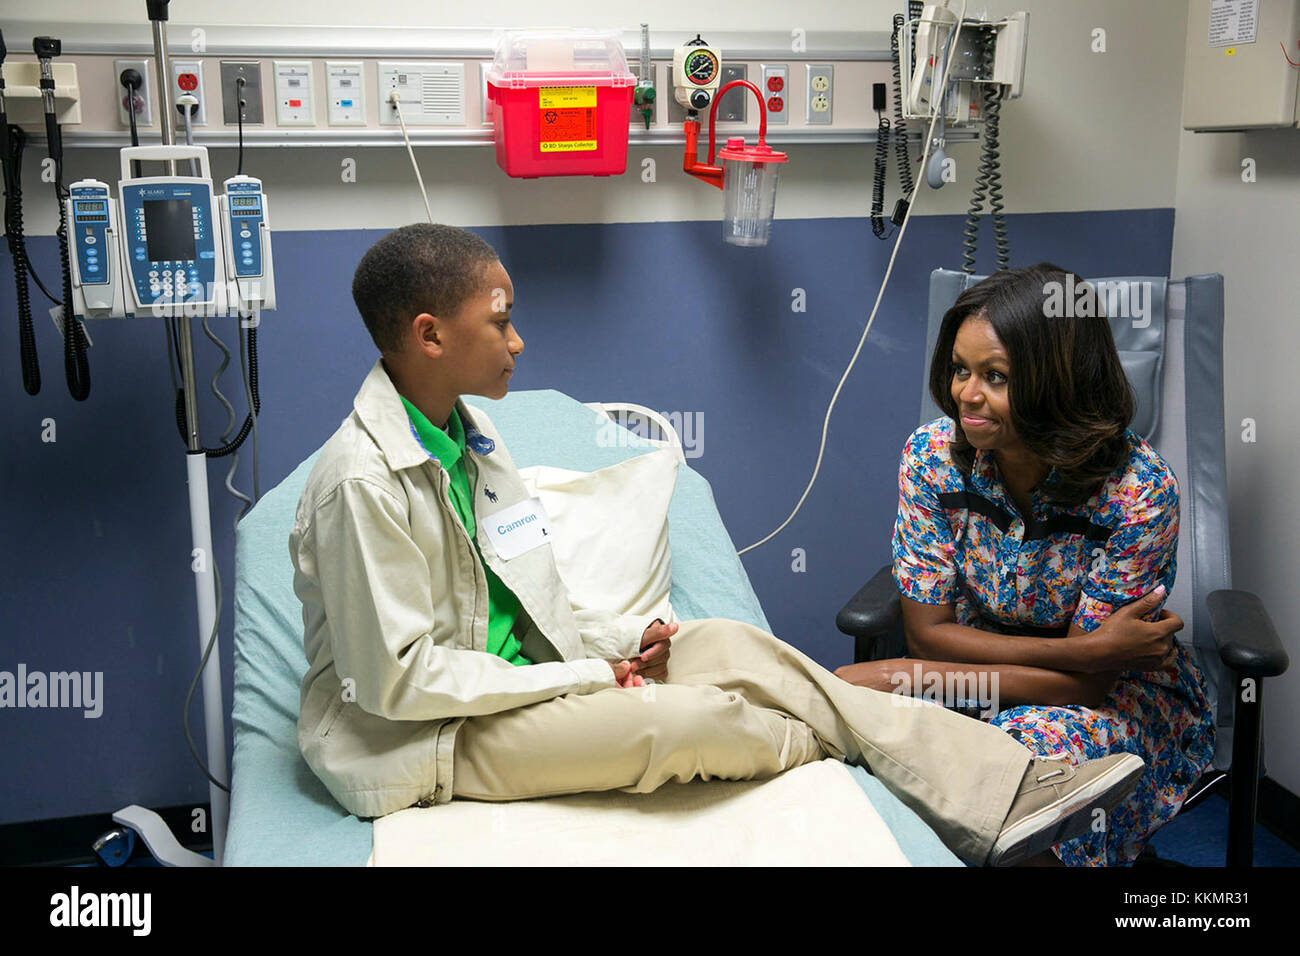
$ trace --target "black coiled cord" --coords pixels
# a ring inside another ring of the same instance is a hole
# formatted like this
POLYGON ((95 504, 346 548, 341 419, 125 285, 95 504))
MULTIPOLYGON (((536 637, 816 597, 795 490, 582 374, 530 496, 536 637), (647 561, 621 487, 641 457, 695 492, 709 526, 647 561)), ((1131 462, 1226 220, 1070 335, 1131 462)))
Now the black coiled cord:
POLYGON ((63 200, 67 198, 66 189, 62 189, 61 183, 56 183, 56 195, 60 195, 60 221, 57 234, 62 265, 62 277, 65 375, 70 393, 75 400, 84 401, 89 397, 90 381, 87 354, 88 345, 83 325, 74 314, 69 257, 69 241, 66 210, 63 200))
MULTIPOLYGON (((247 332, 249 363, 249 385, 253 400, 253 411, 247 415, 239 431, 230 442, 215 448, 201 448, 202 452, 209 458, 220 458, 235 453, 246 439, 253 426, 254 417, 260 413, 260 395, 258 385, 256 333, 256 327, 248 327, 247 332)), ((178 430, 183 441, 188 446, 188 437, 184 388, 177 389, 175 409, 178 430)))
POLYGON ((23 228, 21 180, 21 161, 26 139, 26 133, 19 126, 11 126, 6 123, 5 154, 3 158, 6 196, 4 214, 5 232, 13 262, 19 323, 21 364, 24 388, 29 395, 39 395, 41 384, 28 281, 29 261, 26 249, 23 228))
MULTIPOLYGON (((984 89, 984 105, 985 123, 983 147, 981 158, 980 171, 985 177, 988 184, 989 206, 993 221, 993 229, 996 253, 996 263, 999 270, 1009 268, 1009 245, 1004 213, 999 145, 999 110, 1004 91, 1001 84, 991 84, 984 89)), ((992 58, 992 43, 987 54, 992 58)))
POLYGON ((899 168, 900 181, 905 201, 910 201, 914 188, 907 143, 907 126, 902 107, 902 87, 900 54, 900 34, 906 19, 900 14, 893 17, 893 32, 891 38, 891 50, 893 62, 894 104, 894 117, 893 124, 894 146, 899 168))
MULTIPOLYGON (((982 87, 982 110, 984 127, 980 158, 970 206, 963 231, 962 271, 973 275, 975 271, 979 219, 987 195, 993 223, 997 269, 1009 268, 1009 246, 1007 241, 1002 190, 998 133, 999 110, 1003 92, 1001 84, 987 82, 982 87)), ((990 32, 985 34, 981 60, 981 69, 985 77, 991 79, 996 35, 990 32)))
POLYGON ((49 153, 55 164, 55 189, 59 212, 59 224, 56 234, 59 244, 62 283, 65 374, 70 393, 75 400, 84 401, 89 396, 90 382, 85 333, 81 323, 74 315, 66 202, 69 193, 63 183, 61 133, 56 119, 52 114, 46 113, 47 140, 49 153))
POLYGON ((871 220, 873 235, 883 240, 887 239, 883 217, 884 188, 887 169, 889 147, 892 140, 898 167, 902 195, 895 205, 889 220, 896 226, 901 226, 905 220, 915 187, 908 150, 906 121, 903 115, 902 96, 901 31, 905 29, 906 17, 895 14, 890 43, 892 58, 894 116, 893 123, 879 111, 872 195, 871 220))
POLYGON ((883 215, 884 193, 887 170, 890 130, 890 120, 882 114, 879 115, 872 188, 872 200, 870 217, 873 234, 883 240, 886 236, 886 229, 883 215))

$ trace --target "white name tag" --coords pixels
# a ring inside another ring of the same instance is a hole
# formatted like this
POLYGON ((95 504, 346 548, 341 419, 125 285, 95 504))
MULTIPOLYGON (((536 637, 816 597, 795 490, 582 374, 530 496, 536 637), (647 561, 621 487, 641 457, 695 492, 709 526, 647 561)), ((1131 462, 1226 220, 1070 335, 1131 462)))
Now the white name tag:
POLYGON ((552 541, 552 531, 546 514, 539 499, 533 498, 518 503, 506 509, 480 519, 498 556, 505 560, 509 560, 552 541))

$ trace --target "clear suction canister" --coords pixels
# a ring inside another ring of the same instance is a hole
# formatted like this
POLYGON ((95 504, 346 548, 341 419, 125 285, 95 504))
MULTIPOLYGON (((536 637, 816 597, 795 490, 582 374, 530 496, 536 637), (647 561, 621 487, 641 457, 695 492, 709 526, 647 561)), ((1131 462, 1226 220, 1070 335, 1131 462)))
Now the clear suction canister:
POLYGON ((765 144, 746 146, 742 138, 730 138, 724 148, 717 153, 717 159, 722 163, 724 200, 723 239, 730 244, 749 247, 764 246, 768 243, 774 211, 777 185, 780 165, 788 160, 786 154, 774 151, 765 144))

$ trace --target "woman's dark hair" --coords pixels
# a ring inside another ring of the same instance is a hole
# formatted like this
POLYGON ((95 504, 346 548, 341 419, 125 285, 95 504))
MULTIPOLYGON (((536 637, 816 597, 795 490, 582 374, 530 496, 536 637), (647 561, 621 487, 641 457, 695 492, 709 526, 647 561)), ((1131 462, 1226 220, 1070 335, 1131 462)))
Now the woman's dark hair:
POLYGON ((1125 461, 1128 451, 1125 431, 1134 414, 1134 396, 1119 359, 1112 334, 1094 287, 1075 274, 1051 264, 1043 263, 1029 268, 999 271, 963 292, 943 317, 930 368, 929 389, 936 403, 955 423, 951 454, 965 476, 970 474, 975 454, 961 426, 960 413, 951 391, 954 372, 952 352, 959 327, 970 316, 989 320, 1009 359, 1008 394, 1012 427, 1028 449, 1058 471, 1059 480, 1043 487, 1053 504, 1069 507, 1084 503, 1100 483, 1125 461))
POLYGON ((483 291, 485 267, 499 259, 493 247, 472 232, 448 225, 420 223, 396 229, 379 240, 364 255, 355 272, 352 287, 353 299, 377 348, 384 354, 399 353, 413 317, 423 312, 445 317, 457 316, 466 301, 483 291))

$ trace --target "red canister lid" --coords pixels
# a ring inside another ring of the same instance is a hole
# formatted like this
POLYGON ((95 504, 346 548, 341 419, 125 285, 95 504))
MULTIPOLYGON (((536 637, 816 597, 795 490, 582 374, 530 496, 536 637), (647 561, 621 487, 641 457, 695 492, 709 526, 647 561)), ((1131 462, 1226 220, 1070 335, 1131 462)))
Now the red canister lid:
POLYGON ((743 138, 737 137, 732 137, 727 140, 726 146, 717 153, 718 161, 733 160, 747 162, 770 163, 783 163, 789 161, 786 153, 775 151, 765 143, 749 146, 745 145, 743 138))

